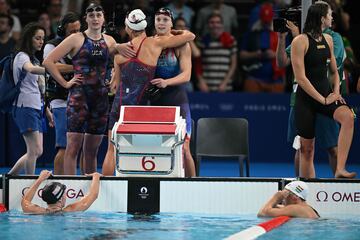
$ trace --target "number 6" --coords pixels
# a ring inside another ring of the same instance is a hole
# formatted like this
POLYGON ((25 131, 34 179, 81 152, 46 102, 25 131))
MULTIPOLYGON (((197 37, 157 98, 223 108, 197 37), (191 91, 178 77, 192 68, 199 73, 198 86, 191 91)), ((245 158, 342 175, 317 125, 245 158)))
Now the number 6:
MULTIPOLYGON (((155 168, 155 162, 149 159, 150 160, 146 160, 146 159, 145 155, 142 159, 142 168, 146 170, 147 171, 153 171, 155 168), (147 165, 150 164, 150 167, 145 166, 147 165)), ((154 159, 154 157, 151 157, 151 159, 154 159)))

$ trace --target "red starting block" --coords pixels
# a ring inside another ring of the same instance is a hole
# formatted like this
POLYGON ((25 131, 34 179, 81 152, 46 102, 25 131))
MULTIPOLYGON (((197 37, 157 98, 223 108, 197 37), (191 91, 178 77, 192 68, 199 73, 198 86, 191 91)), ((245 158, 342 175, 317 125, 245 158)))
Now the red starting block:
POLYGON ((117 168, 117 176, 135 177, 144 176, 184 177, 183 150, 182 143, 183 145, 186 132, 186 122, 180 115, 180 107, 170 106, 122 106, 121 108, 119 121, 115 123, 112 132, 111 141, 115 147, 115 156, 117 168))

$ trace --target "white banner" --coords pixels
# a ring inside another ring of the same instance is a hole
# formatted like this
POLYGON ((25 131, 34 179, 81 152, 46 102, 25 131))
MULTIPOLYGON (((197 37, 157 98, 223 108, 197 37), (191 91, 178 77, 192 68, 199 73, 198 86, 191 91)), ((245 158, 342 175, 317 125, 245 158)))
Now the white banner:
POLYGON ((278 182, 232 182, 229 178, 229 181, 188 181, 184 182, 176 181, 162 181, 160 184, 160 212, 171 212, 217 214, 257 214, 260 208, 274 193, 278 191, 278 182))
POLYGON ((340 183, 332 182, 308 182, 309 190, 309 196, 308 200, 309 204, 313 207, 319 212, 320 216, 328 216, 333 217, 336 215, 360 215, 360 183, 338 182, 340 183))
MULTIPOLYGON (((226 179, 217 180, 208 179, 180 180, 160 179, 160 212, 196 213, 211 214, 256 214, 264 203, 269 200, 272 195, 278 191, 278 180, 268 182, 257 179, 242 181, 237 181, 234 179, 226 179)), ((322 217, 338 217, 342 215, 360 215, 360 183, 356 182, 307 182, 309 188, 308 203, 317 210, 322 217)), ((99 197, 94 203, 89 210, 97 211, 120 212, 127 212, 128 206, 128 181, 132 181, 132 179, 118 179, 106 178, 101 180, 99 197)), ((45 181, 39 188, 34 198, 33 202, 41 206, 46 207, 46 203, 40 199, 41 192, 44 185, 51 181, 57 181, 66 185, 67 204, 71 203, 81 198, 87 193, 90 186, 91 180, 73 179, 74 180, 53 179, 45 181)), ((24 193, 36 179, 13 179, 9 178, 9 210, 21 210, 21 199, 24 193)), ((0 197, 5 191, 0 190, 0 197)), ((138 181, 142 179, 134 179, 134 181, 138 181)))
MULTIPOLYGON (((118 180, 114 181, 108 180, 100 180, 100 189, 98 198, 89 209, 93 211, 108 211, 127 212, 127 180, 118 180)), ((66 204, 67 205, 76 201, 87 194, 90 186, 91 180, 58 180, 50 179, 44 181, 37 190, 32 202, 42 207, 46 207, 46 203, 40 198, 42 189, 47 183, 55 181, 61 182, 67 186, 66 192, 65 193, 67 197, 66 204)), ((23 195, 35 180, 36 179, 9 179, 9 210, 21 210, 21 200, 23 195)))

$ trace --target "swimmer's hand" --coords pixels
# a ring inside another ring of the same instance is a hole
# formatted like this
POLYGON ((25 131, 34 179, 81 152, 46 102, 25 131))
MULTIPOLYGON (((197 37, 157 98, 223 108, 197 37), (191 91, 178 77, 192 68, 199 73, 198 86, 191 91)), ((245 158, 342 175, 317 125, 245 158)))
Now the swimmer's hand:
POLYGON ((83 76, 80 74, 75 74, 73 78, 70 81, 66 82, 65 88, 68 89, 74 86, 74 85, 77 86, 82 84, 83 80, 83 76))
POLYGON ((171 32, 171 34, 175 35, 179 35, 183 34, 185 30, 178 30, 172 29, 171 32))
POLYGON ((324 100, 324 105, 329 105, 335 102, 337 105, 338 101, 342 103, 345 103, 345 100, 342 98, 340 94, 332 93, 330 93, 324 100))
POLYGON ((40 174, 38 179, 41 181, 43 181, 49 178, 50 175, 51 177, 52 173, 53 172, 46 170, 42 170, 40 174))
POLYGON ((161 78, 157 78, 152 80, 149 82, 153 85, 154 85, 159 88, 166 88, 168 85, 168 81, 165 80, 161 78))
POLYGON ((116 94, 117 89, 117 85, 118 85, 116 80, 114 79, 112 80, 111 80, 109 85, 109 89, 112 94, 116 94))
POLYGON ((135 51, 133 46, 131 42, 126 42, 128 43, 116 44, 116 49, 120 55, 121 55, 127 58, 132 58, 136 56, 136 51, 135 51))
POLYGON ((346 104, 346 102, 344 98, 343 99, 341 95, 340 94, 339 102, 343 104, 346 104))
POLYGON ((84 174, 87 176, 92 176, 93 179, 101 179, 99 178, 103 175, 97 172, 95 172, 90 174, 84 174))
POLYGON ((288 197, 290 193, 290 191, 286 189, 284 189, 280 191, 282 196, 284 199, 288 197))

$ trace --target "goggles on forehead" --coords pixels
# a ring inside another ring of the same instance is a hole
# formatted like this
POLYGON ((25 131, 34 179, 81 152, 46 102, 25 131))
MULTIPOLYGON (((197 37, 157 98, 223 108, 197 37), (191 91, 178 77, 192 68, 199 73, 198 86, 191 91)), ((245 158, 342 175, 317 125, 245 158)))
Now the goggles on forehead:
POLYGON ((173 21, 173 15, 171 10, 167 8, 161 8, 154 14, 157 15, 164 15, 170 17, 173 21))
POLYGON ((86 10, 86 14, 96 11, 97 12, 101 12, 99 11, 103 12, 103 8, 100 6, 96 6, 98 7, 91 7, 87 9, 86 10))

